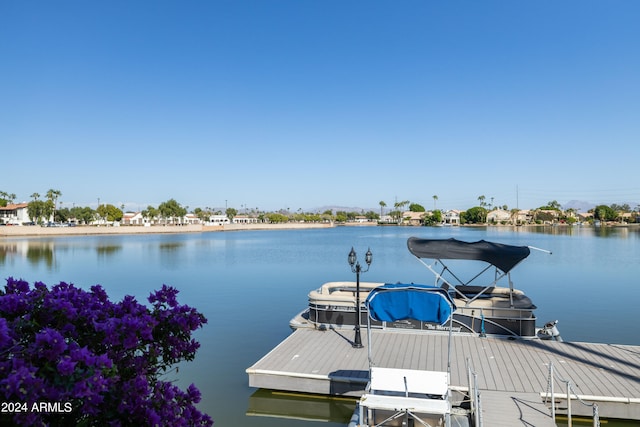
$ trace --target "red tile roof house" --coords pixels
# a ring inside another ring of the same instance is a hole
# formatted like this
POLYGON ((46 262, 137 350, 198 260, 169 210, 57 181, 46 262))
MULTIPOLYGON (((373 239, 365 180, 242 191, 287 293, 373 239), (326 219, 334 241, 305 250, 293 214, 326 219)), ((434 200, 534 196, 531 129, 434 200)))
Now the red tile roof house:
POLYGON ((23 224, 31 221, 28 215, 28 203, 24 202, 26 203, 10 204, 4 207, 0 207, 0 223, 8 225, 23 225, 23 224))

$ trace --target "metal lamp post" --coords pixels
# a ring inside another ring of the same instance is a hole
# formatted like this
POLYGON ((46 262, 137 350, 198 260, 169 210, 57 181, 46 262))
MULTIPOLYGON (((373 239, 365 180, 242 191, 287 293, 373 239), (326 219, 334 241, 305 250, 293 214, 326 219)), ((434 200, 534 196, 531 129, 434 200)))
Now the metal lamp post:
POLYGON ((348 262, 351 267, 352 272, 356 273, 356 314, 355 337, 353 345, 354 348, 361 348, 363 347, 361 339, 360 326, 361 315, 360 314, 360 274, 368 271, 372 261, 372 254, 369 248, 365 256, 365 260, 367 267, 364 271, 358 261, 356 253, 352 246, 352 248, 348 256, 348 262))

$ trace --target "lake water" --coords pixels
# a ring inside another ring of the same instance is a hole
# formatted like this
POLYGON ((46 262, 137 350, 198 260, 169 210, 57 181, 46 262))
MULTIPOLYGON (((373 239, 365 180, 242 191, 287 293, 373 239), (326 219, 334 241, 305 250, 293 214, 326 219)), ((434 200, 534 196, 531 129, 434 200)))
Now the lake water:
POLYGON ((640 297, 640 230, 636 228, 588 228, 570 227, 526 228, 494 227, 486 228, 442 227, 338 227, 329 229, 224 232, 220 233, 57 237, 53 238, 12 238, 0 240, 0 276, 22 278, 30 282, 41 281, 49 285, 64 281, 86 288, 98 283, 104 287, 113 301, 131 293, 144 303, 151 292, 165 284, 179 288, 179 302, 197 307, 210 321, 195 337, 202 344, 195 361, 181 365, 178 381, 183 388, 193 382, 202 391, 201 409, 211 415, 217 426, 252 426, 275 427, 320 425, 314 421, 246 415, 249 409, 262 405, 281 408, 292 416, 325 417, 324 426, 345 426, 354 404, 349 400, 309 399, 301 402, 286 394, 268 395, 250 388, 245 370, 291 333, 288 320, 305 307, 308 292, 327 281, 356 280, 346 260, 352 245, 363 262, 368 247, 373 253, 373 263, 361 281, 433 283, 432 274, 407 251, 407 237, 454 238, 471 241, 482 239, 516 245, 528 245, 552 251, 551 255, 536 250, 511 273, 515 286, 526 291, 538 307, 539 324, 556 319, 564 340, 601 342, 640 345, 636 314, 640 297))

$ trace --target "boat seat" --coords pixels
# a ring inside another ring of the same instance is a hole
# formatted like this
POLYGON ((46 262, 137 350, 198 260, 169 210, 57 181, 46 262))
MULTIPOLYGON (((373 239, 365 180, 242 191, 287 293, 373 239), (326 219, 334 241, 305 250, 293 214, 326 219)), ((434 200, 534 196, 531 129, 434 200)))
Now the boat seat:
POLYGON ((447 372, 389 368, 375 367, 371 367, 371 376, 369 385, 370 393, 375 394, 384 391, 385 396, 391 393, 397 393, 403 396, 413 396, 417 395, 430 396, 439 396, 441 400, 447 396, 449 379, 447 372))
POLYGON ((441 400, 414 398, 409 398, 401 396, 392 396, 372 394, 366 394, 361 397, 360 403, 361 407, 368 409, 375 410, 406 411, 420 413, 424 413, 442 415, 448 414, 451 410, 449 401, 441 400))
MULTIPOLYGON (((475 295, 481 292, 486 288, 482 286, 462 285, 458 285, 454 287, 458 291, 464 294, 471 294, 475 295)), ((483 293, 489 294, 493 292, 494 292, 495 288, 496 287, 490 287, 483 293)))

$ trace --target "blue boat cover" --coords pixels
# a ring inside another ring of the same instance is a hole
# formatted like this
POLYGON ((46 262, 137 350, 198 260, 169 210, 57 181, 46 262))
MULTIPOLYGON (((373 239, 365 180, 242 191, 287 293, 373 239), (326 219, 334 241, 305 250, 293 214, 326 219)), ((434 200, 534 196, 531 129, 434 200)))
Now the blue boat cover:
POLYGON ((412 319, 444 325, 447 321, 456 308, 447 291, 438 287, 416 284, 386 284, 372 290, 365 302, 370 316, 373 320, 391 322, 401 320, 412 319))

